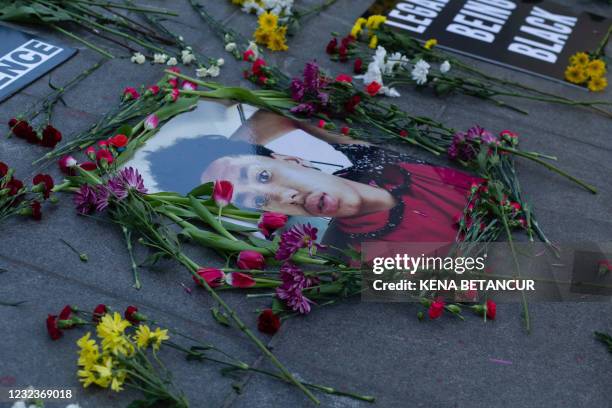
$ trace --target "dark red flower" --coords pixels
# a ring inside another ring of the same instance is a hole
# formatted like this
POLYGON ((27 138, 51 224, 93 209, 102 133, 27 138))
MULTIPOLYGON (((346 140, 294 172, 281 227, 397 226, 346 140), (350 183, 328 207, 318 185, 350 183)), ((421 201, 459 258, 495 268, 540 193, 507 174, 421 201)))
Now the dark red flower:
POLYGON ((8 123, 9 127, 12 128, 19 122, 19 120, 15 118, 11 118, 8 123))
POLYGON ((126 87, 123 92, 124 99, 128 100, 133 99, 137 99, 141 96, 140 95, 137 90, 133 87, 126 87))
POLYGON ((38 138, 36 133, 27 121, 20 120, 16 120, 11 128, 14 135, 18 137, 26 140, 31 143, 38 143, 38 138))
POLYGON ((42 193, 45 199, 49 198, 50 193, 54 186, 53 180, 51 176, 47 174, 37 174, 33 179, 33 185, 36 186, 40 185, 42 189, 42 193))
MULTIPOLYGON (((72 315, 73 311, 72 307, 70 305, 66 305, 59 314, 58 321, 66 321, 71 320, 72 315)), ((68 329, 73 327, 73 325, 71 324, 66 324, 64 323, 63 329, 64 328, 68 329)))
POLYGON ((345 106, 345 110, 349 113, 354 113, 357 106, 361 101, 361 96, 357 94, 355 95, 354 95, 346 102, 345 106))
POLYGON ((486 303, 486 315, 488 319, 493 320, 495 319, 496 315, 496 303, 492 300, 488 299, 486 303))
POLYGON ((341 39, 341 45, 348 47, 354 40, 355 42, 355 38, 353 38, 353 37, 349 35, 341 39))
POLYGON ((217 206, 222 208, 228 205, 231 201, 233 194, 233 185, 230 181, 224 180, 218 180, 214 182, 214 187, 212 197, 215 202, 217 206))
POLYGON ((263 234, 268 238, 270 237, 272 233, 278 229, 283 227, 286 223, 288 219, 288 216, 284 214, 275 212, 264 212, 260 218, 258 225, 258 227, 263 234))
POLYGON ((153 95, 157 95, 159 93, 160 89, 161 88, 157 85, 152 85, 147 88, 148 93, 149 92, 153 95))
POLYGON ((121 148, 126 146, 129 140, 127 136, 123 134, 117 134, 109 139, 109 144, 117 148, 121 148))
POLYGON ((42 134, 42 138, 40 144, 45 147, 54 148, 62 139, 62 135, 60 131, 59 131, 51 125, 47 125, 43 130, 42 134))
POLYGON ((354 62, 354 72, 357 74, 359 74, 363 73, 363 62, 361 58, 356 58, 354 62))
POLYGON ((348 49, 346 45, 342 44, 338 49, 339 59, 342 62, 346 62, 348 59, 348 49))
POLYGON ((98 163, 103 163, 105 160, 106 164, 111 164, 114 160, 113 156, 111 152, 107 150, 101 149, 96 152, 96 155, 98 163))
POLYGON ((334 39, 330 40, 326 47, 326 53, 331 54, 333 54, 337 52, 338 41, 336 38, 332 38, 334 39))
POLYGON ((124 316, 126 320, 135 325, 139 324, 139 322, 144 321, 147 319, 140 313, 139 312, 137 307, 132 305, 131 305, 126 308, 126 309, 124 313, 124 316))
POLYGON ((9 168, 4 162, 0 162, 0 178, 4 177, 8 172, 9 168))
POLYGON ((255 59, 255 55, 253 50, 248 50, 244 52, 243 56, 243 60, 246 61, 251 61, 254 57, 255 59))
POLYGON ((46 321, 46 325, 48 333, 52 340, 57 340, 62 337, 62 333, 63 334, 57 325, 57 321, 58 319, 56 315, 51 315, 49 314, 47 319, 46 321))
POLYGON ((247 270, 252 269, 263 269, 265 265, 265 260, 264 256, 260 253, 256 251, 250 250, 244 250, 239 253, 237 261, 237 265, 239 269, 247 270))
POLYGON ((92 171, 97 169, 97 164, 93 162, 83 162, 83 163, 79 165, 82 169, 88 171, 92 171))
POLYGON ((266 334, 273 335, 278 331, 281 325, 281 321, 279 317, 270 309, 265 309, 258 315, 258 322, 257 326, 259 331, 266 334))
MULTIPOLYGON (((222 270, 215 268, 199 268, 196 273, 199 277, 206 281, 206 282, 211 288, 217 287, 223 284, 225 278, 225 274, 222 270)), ((193 276, 194 282, 200 286, 204 286, 200 281, 200 280, 193 276)))
POLYGON ((407 130, 403 129, 399 131, 399 136, 404 138, 408 137, 409 134, 407 130))
POLYGON ((341 129, 341 133, 345 135, 349 135, 350 132, 350 128, 347 126, 343 126, 341 129))
POLYGON ((436 319, 440 317, 443 314, 445 302, 441 299, 435 299, 431 304, 429 308, 428 313, 430 319, 436 319))
POLYGON ((9 196, 16 196, 23 187, 23 183, 20 180, 12 178, 5 186, 5 188, 9 189, 9 193, 8 191, 9 196))
POLYGON ((379 83, 375 81, 374 81, 369 84, 368 84, 366 88, 366 92, 371 96, 373 96, 377 95, 380 90, 382 87, 383 86, 379 83))
POLYGON ((263 74, 262 69, 262 67, 266 66, 266 61, 261 58, 259 58, 255 60, 255 61, 252 65, 252 73, 259 76, 259 75, 263 74))
POLYGON ((108 310, 105 304, 98 304, 94 309, 92 315, 92 321, 95 323, 99 323, 101 318, 108 312, 108 310))
POLYGON ((252 287, 256 285, 255 279, 251 276, 247 274, 238 272, 227 273, 225 279, 226 283, 233 287, 242 288, 248 288, 252 287))
POLYGON ((350 75, 344 74, 339 74, 336 78, 335 80, 338 82, 343 82, 352 83, 352 78, 350 75))
POLYGON ((31 214, 33 218, 33 219, 38 221, 42 219, 41 205, 39 201, 34 200, 30 205, 31 209, 31 214))

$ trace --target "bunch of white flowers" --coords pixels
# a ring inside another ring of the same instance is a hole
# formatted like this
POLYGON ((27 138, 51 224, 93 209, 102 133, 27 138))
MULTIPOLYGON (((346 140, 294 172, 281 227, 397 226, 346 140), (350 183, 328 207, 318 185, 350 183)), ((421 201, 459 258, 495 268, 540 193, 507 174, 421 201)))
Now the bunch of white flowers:
POLYGON ((371 84, 372 82, 376 82, 382 86, 379 92, 390 97, 399 97, 400 93, 396 89, 385 86, 383 80, 383 75, 392 75, 396 67, 408 65, 409 59, 398 52, 388 55, 386 50, 383 46, 378 46, 372 61, 369 63, 368 68, 365 74, 354 77, 363 80, 365 85, 371 84))
POLYGON ((286 19, 292 15, 292 9, 294 0, 262 0, 258 2, 253 0, 248 0, 243 3, 242 11, 246 13, 254 13, 259 15, 265 12, 270 12, 278 16, 280 20, 286 19))

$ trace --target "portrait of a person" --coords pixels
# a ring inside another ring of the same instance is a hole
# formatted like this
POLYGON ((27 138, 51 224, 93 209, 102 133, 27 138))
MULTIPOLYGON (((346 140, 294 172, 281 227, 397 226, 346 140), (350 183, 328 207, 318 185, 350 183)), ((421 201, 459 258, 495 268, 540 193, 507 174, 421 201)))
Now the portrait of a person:
POLYGON ((266 111, 260 110, 253 113, 229 136, 209 134, 178 140, 172 144, 148 153, 149 170, 160 190, 185 193, 201 183, 223 179, 231 181, 234 186, 234 204, 240 207, 279 212, 292 216, 331 218, 328 234, 332 240, 351 244, 358 247, 360 242, 369 240, 403 242, 453 242, 458 231, 453 218, 463 212, 471 184, 479 179, 461 171, 429 164, 406 155, 328 131, 266 111), (326 162, 302 157, 317 157, 315 152, 303 152, 297 142, 294 151, 280 153, 266 147, 281 136, 290 139, 296 130, 300 130, 326 143, 347 158, 349 164, 331 172, 320 170, 326 162))

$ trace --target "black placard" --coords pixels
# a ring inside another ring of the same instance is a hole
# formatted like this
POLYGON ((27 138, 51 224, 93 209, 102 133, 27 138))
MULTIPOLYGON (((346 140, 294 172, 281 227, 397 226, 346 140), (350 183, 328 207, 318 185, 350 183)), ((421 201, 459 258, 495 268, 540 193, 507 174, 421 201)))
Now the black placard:
POLYGON ((29 34, 0 25, 0 101, 4 100, 23 87, 35 80, 74 55, 77 51, 53 40, 42 39, 29 34))
POLYGON ((401 1, 377 0, 364 15, 381 14, 387 16, 387 26, 403 31, 420 40, 437 39, 440 47, 520 70, 562 81, 569 57, 579 51, 594 51, 603 39, 612 22, 609 18, 587 13, 577 14, 566 8, 548 1, 536 0, 407 0, 401 1))

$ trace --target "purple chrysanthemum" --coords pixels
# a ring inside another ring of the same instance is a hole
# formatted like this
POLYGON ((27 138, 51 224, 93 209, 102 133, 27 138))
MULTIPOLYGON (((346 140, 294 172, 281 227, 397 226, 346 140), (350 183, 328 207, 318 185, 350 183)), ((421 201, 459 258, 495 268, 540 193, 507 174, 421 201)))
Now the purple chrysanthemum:
POLYGON ((310 304, 314 302, 304 296, 300 288, 286 288, 283 286, 276 288, 276 291, 278 298, 285 301, 286 305, 290 307, 293 310, 298 312, 302 314, 306 314, 310 312, 311 308, 310 304))
POLYGON ((117 199, 122 200, 126 198, 130 190, 142 194, 146 194, 147 190, 144 185, 142 177, 137 170, 131 167, 129 167, 121 170, 118 175, 108 181, 108 187, 113 194, 117 199))
POLYGON ((299 79, 298 78, 294 78, 291 83, 290 90, 291 88, 291 96, 293 100, 298 102, 302 100, 304 96, 305 91, 304 87, 304 83, 299 79))
POLYGON ((75 194, 73 198, 76 209, 78 213, 83 215, 90 214, 96 210, 98 200, 97 195, 96 189, 84 183, 80 188, 75 194))
POLYGON ((281 238, 278 250, 275 256, 277 260, 289 260, 300 248, 308 248, 311 257, 315 248, 320 248, 324 247, 316 242, 317 236, 317 228, 313 227, 308 223, 307 224, 295 225, 281 235, 281 238))
POLYGON ((109 189, 105 186, 100 186, 95 190, 96 192, 96 200, 95 207, 98 212, 102 212, 105 208, 106 209, 109 203, 110 193, 109 189))
POLYGON ((292 263, 287 261, 288 262, 284 262, 280 269, 280 278, 284 284, 282 286, 288 289, 291 288, 299 288, 301 289, 310 287, 319 283, 319 279, 315 277, 307 277, 299 267, 292 263))
POLYGON ((307 91, 317 92, 322 85, 320 74, 319 66, 314 62, 309 62, 305 65, 303 73, 304 85, 307 91))
POLYGON ((294 107, 289 110, 293 113, 300 114, 307 116, 308 116, 312 115, 315 111, 315 109, 312 104, 308 103, 303 103, 294 107))

